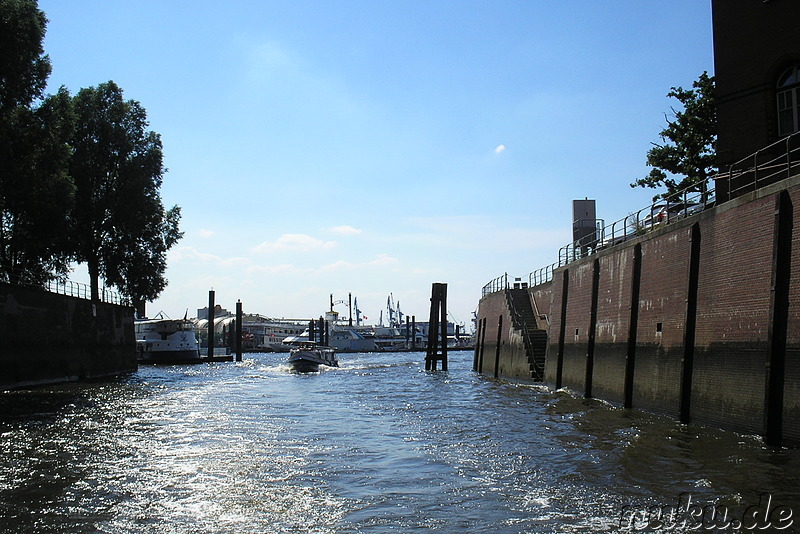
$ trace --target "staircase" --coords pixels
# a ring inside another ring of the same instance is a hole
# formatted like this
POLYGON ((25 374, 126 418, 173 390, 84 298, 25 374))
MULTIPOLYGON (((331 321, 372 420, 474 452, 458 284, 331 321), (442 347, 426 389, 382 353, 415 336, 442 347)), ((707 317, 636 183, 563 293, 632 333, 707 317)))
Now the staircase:
POLYGON ((530 296, 527 289, 507 289, 506 295, 514 328, 522 334, 527 358, 529 363, 532 379, 536 381, 543 381, 546 352, 548 341, 547 331, 539 327, 536 315, 533 309, 530 296))

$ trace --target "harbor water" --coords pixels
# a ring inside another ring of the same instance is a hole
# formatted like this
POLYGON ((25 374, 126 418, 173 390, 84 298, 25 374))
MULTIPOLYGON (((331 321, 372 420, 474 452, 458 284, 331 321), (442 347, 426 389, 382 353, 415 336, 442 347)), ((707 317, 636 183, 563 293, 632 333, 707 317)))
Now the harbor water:
POLYGON ((668 418, 618 407, 538 385, 508 382, 472 373, 472 352, 450 352, 449 371, 425 372, 423 352, 340 354, 340 367, 302 375, 291 373, 284 363, 287 354, 246 354, 243 362, 176 366, 146 366, 128 377, 102 382, 57 385, 0 394, 0 532, 314 533, 461 532, 470 533, 684 531, 800 532, 800 450, 767 448, 759 437, 677 423, 668 418))

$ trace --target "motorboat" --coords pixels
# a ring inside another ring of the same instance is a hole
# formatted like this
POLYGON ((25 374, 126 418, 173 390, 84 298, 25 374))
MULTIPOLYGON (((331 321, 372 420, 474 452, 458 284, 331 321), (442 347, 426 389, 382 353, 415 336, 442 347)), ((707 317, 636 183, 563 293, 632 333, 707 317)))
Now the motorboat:
POLYGON ((201 359, 195 325, 193 321, 185 319, 171 319, 163 317, 154 319, 144 319, 135 321, 136 350, 138 361, 142 363, 161 363, 168 364, 201 363, 201 359))
POLYGON ((319 345, 312 342, 303 342, 290 350, 289 356, 287 362, 295 372, 314 372, 318 371, 321 365, 332 367, 339 367, 335 349, 331 347, 319 345))

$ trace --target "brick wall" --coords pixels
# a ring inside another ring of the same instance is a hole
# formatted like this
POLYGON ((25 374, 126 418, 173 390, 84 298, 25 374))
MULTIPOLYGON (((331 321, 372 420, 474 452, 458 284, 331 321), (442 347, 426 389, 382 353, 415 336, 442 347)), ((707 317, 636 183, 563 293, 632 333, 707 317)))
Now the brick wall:
MULTIPOLYGON (((511 322, 504 292, 496 292, 482 298, 479 304, 479 321, 484 322, 485 327, 481 334, 482 344, 476 343, 476 350, 480 352, 478 370, 484 374, 491 376, 496 374, 495 364, 498 347, 498 318, 503 316, 503 326, 500 330, 500 347, 506 346, 509 341, 507 325, 511 322)), ((501 361, 509 357, 504 356, 501 361)))
POLYGON ((103 377, 133 371, 137 368, 132 308, 103 303, 94 304, 90 301, 46 292, 38 289, 21 287, 0 283, 0 389, 74 380, 103 377))
POLYGON ((701 224, 702 242, 698 304, 696 345, 699 349, 695 355, 692 394, 692 418, 697 421, 718 426, 733 426, 748 432, 760 433, 764 431, 765 368, 767 361, 766 347, 769 333, 775 197, 771 195, 718 213, 715 217, 705 219, 701 224))
MULTIPOLYGON (((568 286, 567 311, 564 329, 565 333, 565 341, 563 354, 562 385, 582 394, 587 390, 585 380, 589 335, 592 279, 593 275, 593 262, 585 262, 581 264, 574 264, 568 271, 568 286)), ((553 325, 561 328, 560 318, 553 325)))
POLYGON ((592 396, 623 404, 625 366, 630 325, 631 289, 631 274, 633 267, 633 248, 628 248, 621 254, 609 254, 599 257, 599 278, 597 308, 596 339, 593 360, 592 396))
MULTIPOLYGON (((563 386, 581 395, 587 393, 587 364, 591 396, 622 404, 626 402, 626 364, 633 355, 629 405, 642 409, 741 432, 764 434, 767 428, 766 400, 781 388, 768 388, 771 331, 773 258, 776 245, 776 205, 782 190, 790 197, 793 228, 800 228, 800 177, 794 177, 724 204, 557 270, 551 283, 530 290, 541 312, 549 315, 548 350, 544 379, 552 384, 563 386), (642 253, 638 301, 631 307, 637 245, 642 253), (631 320, 636 318, 634 351, 629 355, 631 320), (594 276, 597 280, 596 308, 592 309, 594 276), (595 318, 594 343, 589 343, 593 312, 595 318), (691 277, 696 280, 696 296, 692 291, 691 277), (558 346, 563 331, 563 347, 558 346)), ((800 261, 800 230, 791 230, 791 247, 782 418, 784 443, 800 445, 800 261)), ((504 325, 510 324, 503 292, 482 298, 478 318, 489 316, 485 350, 496 349, 497 316, 505 313, 504 325)), ((514 376, 520 341, 501 331, 500 375, 514 376)), ((484 374, 493 372, 494 351, 489 365, 484 364, 484 374)))
POLYGON ((800 254, 800 193, 793 189, 792 194, 794 229, 792 240, 792 257, 790 279, 788 326, 783 408, 783 435, 785 440, 790 443, 800 444, 800 261, 794 261, 800 254))
POLYGON ((656 232, 653 237, 642 241, 642 265, 637 336, 636 365, 634 373, 633 404, 644 409, 675 416, 679 416, 681 369, 688 284, 690 241, 690 227, 685 225, 676 230, 666 228, 656 232))

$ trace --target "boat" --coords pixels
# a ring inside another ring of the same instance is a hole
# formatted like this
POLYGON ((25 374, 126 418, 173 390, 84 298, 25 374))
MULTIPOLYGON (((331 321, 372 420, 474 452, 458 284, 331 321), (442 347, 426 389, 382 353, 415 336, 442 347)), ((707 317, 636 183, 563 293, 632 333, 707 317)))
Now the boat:
POLYGON ((339 367, 335 349, 331 347, 319 345, 312 342, 303 342, 290 350, 289 356, 287 362, 295 372, 314 372, 318 371, 321 365, 332 367, 339 367))
POLYGON ((137 360, 142 363, 160 363, 169 364, 202 363, 200 354, 195 325, 192 320, 182 319, 171 319, 163 317, 152 319, 144 319, 135 321, 135 329, 137 360))

